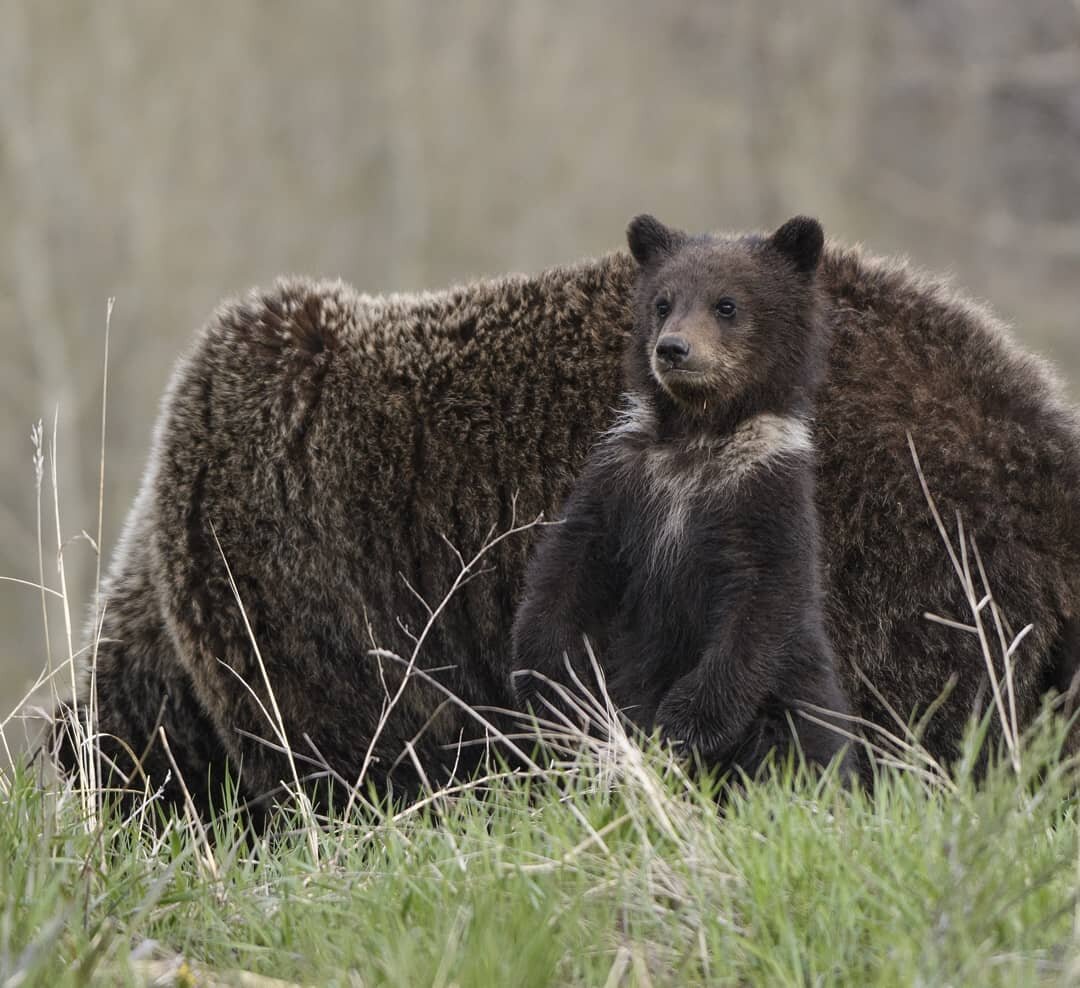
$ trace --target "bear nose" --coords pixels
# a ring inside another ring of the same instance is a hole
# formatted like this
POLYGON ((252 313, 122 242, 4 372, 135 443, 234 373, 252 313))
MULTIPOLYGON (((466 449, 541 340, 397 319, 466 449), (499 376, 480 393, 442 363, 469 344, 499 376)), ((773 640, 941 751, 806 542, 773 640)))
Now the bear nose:
POLYGON ((688 341, 683 337, 673 334, 669 334, 660 338, 657 343, 655 349, 657 356, 674 366, 680 364, 689 356, 691 347, 688 341))

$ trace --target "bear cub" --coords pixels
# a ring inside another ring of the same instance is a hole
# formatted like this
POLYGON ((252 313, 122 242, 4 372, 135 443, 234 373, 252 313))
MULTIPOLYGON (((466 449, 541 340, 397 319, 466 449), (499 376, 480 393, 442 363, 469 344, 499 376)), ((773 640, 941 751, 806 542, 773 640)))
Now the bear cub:
POLYGON ((635 327, 625 354, 625 411, 594 448, 565 506, 563 522, 546 529, 527 567, 524 591, 513 629, 513 673, 518 701, 542 719, 551 719, 550 707, 579 711, 575 685, 595 682, 584 641, 588 639, 616 708, 645 734, 655 731, 710 765, 755 774, 771 751, 790 748, 794 731, 805 760, 820 766, 844 750, 842 771, 854 773, 856 762, 839 730, 850 707, 838 684, 833 653, 824 626, 819 527, 814 503, 815 457, 811 436, 814 393, 824 372, 828 343, 816 278, 825 240, 818 221, 800 216, 790 220, 769 237, 691 237, 643 214, 628 226, 629 248, 639 267, 635 290, 635 327))

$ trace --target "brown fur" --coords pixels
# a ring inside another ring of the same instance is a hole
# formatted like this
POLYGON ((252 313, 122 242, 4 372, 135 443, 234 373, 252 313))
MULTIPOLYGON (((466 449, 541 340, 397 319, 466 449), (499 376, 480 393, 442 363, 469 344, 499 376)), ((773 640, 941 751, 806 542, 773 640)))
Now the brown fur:
MULTIPOLYGON (((628 228, 630 250, 641 267, 636 286, 636 325, 625 358, 629 418, 608 433, 591 452, 565 506, 561 523, 547 528, 531 556, 513 631, 513 675, 520 705, 550 720, 552 712, 578 719, 577 684, 593 681, 583 639, 592 642, 613 709, 646 735, 656 731, 709 766, 755 775, 770 758, 797 747, 808 766, 825 766, 844 749, 850 706, 839 687, 835 658, 825 633, 820 538, 814 495, 815 460, 808 422, 823 373, 828 338, 815 279, 824 239, 817 221, 796 216, 768 239, 691 237, 641 215, 628 228), (799 716, 809 706, 817 710, 815 721, 799 716)), ((841 757, 844 772, 854 776, 858 762, 850 750, 841 757)))
MULTIPOLYGON (((444 537, 468 558, 495 528, 530 519, 560 505, 598 432, 613 425, 635 266, 619 253, 531 277, 505 277, 433 294, 371 298, 338 283, 290 279, 218 310, 180 365, 166 397, 146 478, 104 590, 108 600, 98 673, 101 728, 150 753, 145 767, 160 780, 167 766, 150 735, 160 713, 188 783, 205 802, 227 763, 241 764, 245 794, 266 795, 290 775, 281 755, 249 736, 273 739, 272 727, 237 675, 266 703, 261 673, 221 557, 230 565, 294 747, 354 781, 388 689, 395 690, 401 667, 368 654, 374 643, 406 657, 426 616, 412 589, 435 606, 460 568, 444 537)), ((833 340, 814 430, 820 465, 818 499, 825 544, 827 618, 844 686, 860 713, 893 726, 857 673, 858 669, 905 715, 925 709, 955 676, 956 687, 927 730, 926 743, 937 756, 951 756, 986 675, 973 639, 923 619, 926 610, 964 618, 963 597, 921 495, 906 442, 910 431, 945 519, 959 513, 978 542, 995 593, 1011 623, 1036 625, 1019 650, 1015 694, 1021 722, 1030 722, 1046 689, 1071 681, 1080 578, 1080 426, 1045 367, 1022 351, 993 317, 942 283, 834 243, 827 247, 819 275, 833 340)), ((489 569, 457 594, 423 648, 419 663, 470 704, 510 704, 509 633, 532 532, 505 540, 485 560, 489 569)), ((431 782, 447 777, 459 756, 454 741, 477 732, 471 719, 448 707, 425 728, 441 700, 435 688, 414 680, 376 748, 371 781, 411 789, 421 783, 401 749, 411 738, 431 782)))

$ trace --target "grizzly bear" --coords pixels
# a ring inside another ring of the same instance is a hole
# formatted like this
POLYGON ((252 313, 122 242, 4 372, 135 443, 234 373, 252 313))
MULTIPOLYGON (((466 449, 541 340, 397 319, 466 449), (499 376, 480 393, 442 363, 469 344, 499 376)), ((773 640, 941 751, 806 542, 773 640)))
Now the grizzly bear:
MULTIPOLYGON (((555 517, 597 437, 616 422, 624 344, 633 331, 636 262, 621 251, 533 276, 507 276, 431 294, 372 297, 338 283, 292 278, 219 308, 180 362, 163 403, 145 476, 102 588, 103 621, 96 661, 97 723, 106 759, 141 789, 144 774, 171 799, 179 792, 160 733, 201 809, 213 802, 226 772, 239 774, 239 792, 249 800, 270 795, 296 772, 351 785, 358 780, 405 793, 469 770, 493 719, 476 708, 512 708, 511 629, 537 516, 555 517)), ((905 265, 830 242, 819 263, 817 282, 830 348, 810 430, 817 453, 826 619, 842 687, 858 715, 892 730, 946 696, 922 729, 922 743, 939 760, 953 758, 966 723, 986 699, 986 662, 976 636, 924 618, 927 611, 969 622, 968 602, 932 520, 910 455, 909 434, 942 517, 974 540, 997 604, 1013 629, 1033 625, 1016 652, 1013 697, 1020 727, 1032 721, 1048 689, 1068 687, 1075 667, 1080 591, 1080 425, 1050 371, 1018 346, 997 319, 952 288, 905 265)))
POLYGON ((562 523, 545 531, 527 568, 523 597, 513 630, 513 666, 519 704, 543 717, 550 707, 567 712, 559 697, 592 679, 585 641, 591 642, 615 707, 647 735, 655 729, 712 765, 755 774, 771 750, 787 748, 794 730, 807 763, 825 765, 843 749, 849 719, 827 726, 821 717, 849 713, 825 630, 817 516, 814 501, 815 463, 809 423, 828 348, 816 278, 824 238, 818 221, 798 216, 767 238, 692 238, 641 215, 627 229, 631 254, 641 267, 634 294, 635 327, 626 347, 624 416, 592 450, 568 500, 562 523), (814 719, 798 718, 803 704, 815 711, 814 719))

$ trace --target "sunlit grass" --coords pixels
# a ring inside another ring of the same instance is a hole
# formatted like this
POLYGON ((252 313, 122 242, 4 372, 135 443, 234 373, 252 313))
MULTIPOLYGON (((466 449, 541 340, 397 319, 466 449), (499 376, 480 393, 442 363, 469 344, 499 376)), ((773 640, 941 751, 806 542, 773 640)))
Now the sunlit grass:
POLYGON ((873 795, 788 770, 734 791, 720 810, 712 782, 690 783, 660 747, 646 747, 633 771, 612 773, 588 752, 540 781, 510 773, 432 800, 418 812, 365 807, 312 828, 305 811, 282 809, 264 836, 246 834, 237 814, 224 813, 214 824, 209 849, 182 819, 121 823, 106 808, 94 829, 87 828, 80 797, 17 771, 0 808, 0 979, 6 984, 147 983, 162 973, 185 971, 234 983, 240 972, 305 984, 494 985, 602 984, 992 984, 1065 983, 1076 975, 1077 834, 1074 765, 1058 759, 1063 725, 1048 716, 1024 742, 1021 772, 1005 756, 977 784, 963 759, 948 793, 914 773, 891 768, 880 775, 873 795))

